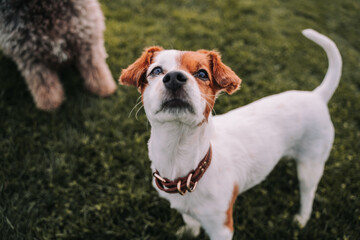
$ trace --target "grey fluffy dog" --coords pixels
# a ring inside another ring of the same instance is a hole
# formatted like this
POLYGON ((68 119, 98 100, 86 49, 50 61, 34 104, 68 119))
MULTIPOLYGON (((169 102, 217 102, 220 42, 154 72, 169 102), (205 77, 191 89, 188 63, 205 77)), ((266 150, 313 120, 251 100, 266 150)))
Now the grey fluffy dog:
POLYGON ((95 94, 105 96, 112 94, 115 90, 116 86, 105 60, 107 55, 104 47, 103 32, 105 28, 104 19, 99 3, 95 0, 0 0, 0 46, 4 53, 14 60, 26 81, 37 107, 43 110, 51 110, 56 108, 64 101, 64 92, 56 71, 66 63, 75 63, 85 81, 85 87, 95 94))

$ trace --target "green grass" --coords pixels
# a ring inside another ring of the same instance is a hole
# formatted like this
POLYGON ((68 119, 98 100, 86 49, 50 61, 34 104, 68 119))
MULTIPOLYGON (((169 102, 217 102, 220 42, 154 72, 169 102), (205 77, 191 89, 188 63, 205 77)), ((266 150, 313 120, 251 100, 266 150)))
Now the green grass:
MULTIPOLYGON (((107 29, 105 33, 106 47, 109 55, 108 63, 116 80, 122 70, 135 60, 146 46, 160 45, 166 48, 193 50, 201 48, 220 50, 224 60, 243 80, 242 89, 232 96, 221 95, 215 106, 216 113, 220 114, 265 96, 292 89, 310 90, 316 87, 323 79, 327 66, 326 56, 320 48, 302 36, 300 31, 305 28, 313 28, 327 35, 336 42, 343 57, 343 76, 339 87, 328 106, 336 129, 336 139, 316 195, 312 217, 305 229, 299 229, 291 220, 297 211, 299 194, 295 166, 292 161, 282 161, 264 182, 237 198, 234 215, 235 229, 234 239, 360 239, 360 64, 360 2, 355 0, 310 1, 282 0, 230 0, 224 1, 156 0, 101 0, 106 20, 107 29)), ((79 73, 73 67, 60 73, 67 97, 66 101, 56 112, 46 113, 36 110, 27 88, 14 63, 0 53, 0 239, 174 239, 176 230, 183 224, 181 217, 165 200, 160 199, 151 185, 151 175, 146 144, 149 137, 149 129, 144 112, 140 109, 137 120, 134 112, 128 117, 139 95, 134 88, 120 86, 115 94, 108 98, 98 98, 84 90, 79 73)), ((198 239, 208 239, 203 231, 198 239)))

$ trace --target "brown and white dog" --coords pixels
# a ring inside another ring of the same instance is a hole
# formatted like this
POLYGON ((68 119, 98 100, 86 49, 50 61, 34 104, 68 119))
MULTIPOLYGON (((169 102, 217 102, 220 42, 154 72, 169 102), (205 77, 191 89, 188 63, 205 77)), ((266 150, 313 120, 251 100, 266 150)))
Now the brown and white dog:
POLYGON ((311 214, 314 195, 332 146, 334 135, 334 130, 327 107, 327 103, 337 87, 341 76, 342 62, 340 54, 335 44, 329 39, 313 30, 303 30, 304 35, 318 44, 326 51, 329 61, 328 71, 321 85, 313 91, 290 91, 264 98, 243 107, 234 110, 220 116, 212 117, 211 113, 217 94, 223 90, 230 94, 239 88, 241 80, 230 68, 223 64, 218 52, 201 50, 195 52, 191 51, 164 50, 160 47, 149 47, 135 62, 122 72, 120 83, 137 87, 141 93, 146 114, 151 125, 151 135, 148 145, 154 179, 153 183, 161 196, 169 200, 172 207, 180 212, 186 225, 179 230, 179 234, 188 233, 197 236, 201 225, 212 239, 231 239, 233 234, 232 206, 238 194, 243 192, 264 180, 280 159, 285 156, 296 159, 301 197, 301 208, 295 218, 302 226, 306 224, 311 214))

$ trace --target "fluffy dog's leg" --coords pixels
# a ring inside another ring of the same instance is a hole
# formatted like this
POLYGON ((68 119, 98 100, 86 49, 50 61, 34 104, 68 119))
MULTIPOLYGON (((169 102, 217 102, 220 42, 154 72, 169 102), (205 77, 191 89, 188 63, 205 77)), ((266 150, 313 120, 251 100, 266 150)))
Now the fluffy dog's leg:
POLYGON ((176 235, 181 238, 190 237, 196 237, 199 235, 200 231, 200 226, 201 226, 199 222, 193 218, 186 214, 182 214, 183 219, 185 223, 185 225, 180 228, 177 232, 176 235))
MULTIPOLYGON (((36 105, 39 109, 48 111, 56 109, 64 100, 64 92, 61 84, 59 81, 58 75, 53 71, 41 64, 29 64, 25 67, 20 69, 27 83, 29 89, 34 99, 36 105)), ((18 63, 18 67, 22 65, 18 63)))
POLYGON ((105 60, 106 56, 105 47, 104 49, 103 43, 99 43, 99 44, 91 46, 91 51, 82 53, 78 60, 78 66, 79 70, 85 81, 85 87, 93 93, 102 96, 107 96, 112 94, 116 89, 116 85, 114 81, 111 73, 105 60))

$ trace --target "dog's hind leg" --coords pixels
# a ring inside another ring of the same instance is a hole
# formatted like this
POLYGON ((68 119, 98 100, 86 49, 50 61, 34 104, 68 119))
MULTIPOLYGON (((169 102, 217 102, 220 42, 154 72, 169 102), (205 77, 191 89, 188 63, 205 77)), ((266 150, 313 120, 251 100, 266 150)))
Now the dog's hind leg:
POLYGON ((62 86, 60 82, 57 74, 52 70, 48 68, 41 64, 29 64, 23 65, 22 61, 18 63, 19 68, 27 83, 29 89, 32 95, 36 105, 39 109, 47 111, 56 109, 64 100, 64 92, 62 86))
POLYGON ((311 215, 313 202, 318 184, 323 174, 324 166, 325 162, 307 162, 297 161, 297 171, 299 183, 300 191, 300 209, 299 213, 295 216, 295 220, 301 225, 299 226, 304 228, 311 215))
POLYGON ((334 139, 334 135, 335 131, 329 115, 327 107, 323 103, 319 104, 315 101, 313 101, 314 111, 308 113, 311 114, 311 120, 308 121, 307 131, 303 133, 301 141, 297 144, 295 153, 293 157, 295 158, 297 165, 297 170, 300 192, 300 211, 295 217, 301 227, 305 226, 311 215, 313 202, 318 184, 323 174, 325 163, 329 157, 334 139))

